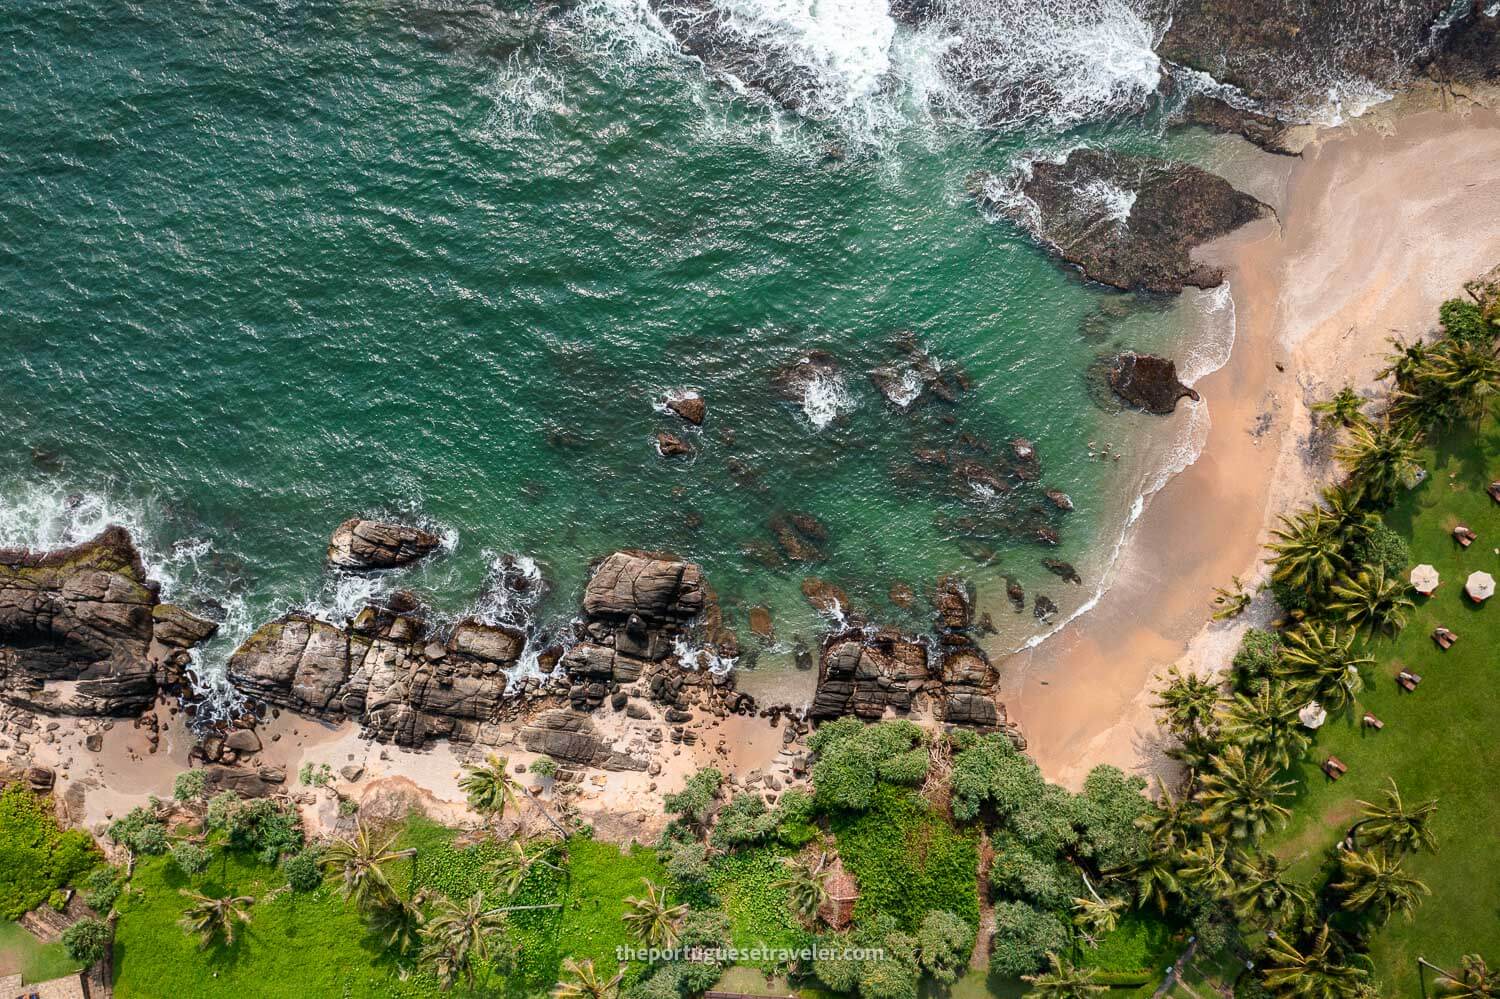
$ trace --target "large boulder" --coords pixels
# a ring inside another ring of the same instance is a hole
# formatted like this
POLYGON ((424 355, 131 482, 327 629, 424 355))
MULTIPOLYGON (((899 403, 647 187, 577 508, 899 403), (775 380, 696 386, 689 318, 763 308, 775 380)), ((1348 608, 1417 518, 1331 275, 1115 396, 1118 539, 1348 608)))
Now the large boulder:
POLYGON ((111 526, 89 542, 50 552, 0 548, 0 699, 49 713, 126 716, 140 713, 154 701, 157 688, 157 665, 148 655, 153 632, 153 608, 158 604, 158 586, 148 576, 127 530, 111 526))
POLYGON ((163 645, 178 649, 188 649, 206 640, 218 632, 219 625, 215 622, 198 617, 175 605, 162 603, 155 606, 152 611, 153 625, 153 638, 163 645))
POLYGON ((706 584, 698 565, 671 557, 637 551, 619 551, 608 556, 595 569, 585 589, 582 609, 590 618, 623 623, 633 615, 650 624, 685 624, 705 609, 706 584))
POLYGON ((1079 148, 1060 161, 1037 160, 1006 178, 980 172, 970 178, 970 187, 980 203, 1015 222, 1063 260, 1079 268, 1089 279, 1125 290, 1178 293, 1186 286, 1210 288, 1223 282, 1222 269, 1192 259, 1191 250, 1262 216, 1268 207, 1215 175, 1188 164, 1127 156, 1104 150, 1079 148))
POLYGON ((333 533, 327 552, 328 562, 335 568, 352 571, 389 569, 411 564, 441 547, 442 540, 438 535, 410 526, 351 517, 337 527, 333 533))
POLYGON ((1175 361, 1151 355, 1124 352, 1116 356, 1109 369, 1109 384, 1114 393, 1133 406, 1157 415, 1167 415, 1174 411, 1177 401, 1184 396, 1199 402, 1200 395, 1177 379, 1175 361))

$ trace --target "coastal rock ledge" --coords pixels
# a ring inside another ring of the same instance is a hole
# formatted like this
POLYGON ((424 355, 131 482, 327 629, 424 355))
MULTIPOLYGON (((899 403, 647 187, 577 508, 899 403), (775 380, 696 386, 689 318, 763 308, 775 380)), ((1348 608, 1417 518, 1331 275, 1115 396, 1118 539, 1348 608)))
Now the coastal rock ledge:
POLYGON ((1179 399, 1187 397, 1196 402, 1200 400, 1200 394, 1177 378, 1175 361, 1151 355, 1123 352, 1115 357, 1109 368, 1109 384, 1114 393, 1131 405, 1155 415, 1170 415, 1179 399))
POLYGON ((333 533, 327 552, 328 563, 335 568, 352 571, 389 569, 408 565, 430 554, 441 546, 443 540, 437 535, 415 527, 352 517, 339 525, 333 533))
POLYGON ((1087 278, 1119 289, 1178 294, 1186 286, 1210 289, 1224 281, 1222 269, 1192 259, 1191 250, 1261 217, 1269 208, 1253 197, 1233 188, 1226 180, 1191 165, 1123 155, 1099 149, 1076 149, 1061 161, 1036 160, 1007 178, 981 172, 970 177, 970 188, 979 203, 1016 223, 1065 261, 1079 268, 1087 278))

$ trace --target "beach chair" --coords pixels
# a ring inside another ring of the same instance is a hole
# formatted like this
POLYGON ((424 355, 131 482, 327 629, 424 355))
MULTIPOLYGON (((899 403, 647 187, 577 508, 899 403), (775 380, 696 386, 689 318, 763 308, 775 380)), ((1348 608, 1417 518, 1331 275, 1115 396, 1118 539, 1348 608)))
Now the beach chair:
POLYGON ((1495 502, 1500 503, 1500 480, 1492 482, 1488 487, 1487 491, 1491 497, 1495 502))
POLYGON ((1397 675, 1397 681, 1407 692, 1414 692, 1422 679, 1420 675, 1412 673, 1406 670, 1401 670, 1397 675))
POLYGON ((1454 528, 1453 534, 1454 538, 1462 547, 1467 548, 1471 546, 1478 536, 1473 530, 1466 526, 1461 524, 1454 528))
POLYGON ((1385 723, 1371 712, 1364 712, 1362 721, 1365 726, 1378 731, 1383 729, 1385 723))
POLYGON ((1348 770, 1348 766, 1335 756, 1330 755, 1322 765, 1322 769, 1329 779, 1336 781, 1342 777, 1348 770))
POLYGON ((1432 636, 1435 642, 1441 649, 1445 651, 1451 648, 1454 643, 1458 640, 1458 635, 1445 627, 1439 627, 1433 631, 1432 636))

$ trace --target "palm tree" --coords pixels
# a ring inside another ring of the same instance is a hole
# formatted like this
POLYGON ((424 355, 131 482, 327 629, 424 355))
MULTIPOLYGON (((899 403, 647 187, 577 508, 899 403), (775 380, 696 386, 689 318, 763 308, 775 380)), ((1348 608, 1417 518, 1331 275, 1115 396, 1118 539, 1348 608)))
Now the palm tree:
POLYGON ((1182 887, 1175 852, 1154 848, 1122 873, 1132 882, 1136 894, 1137 906, 1143 908, 1149 903, 1154 903, 1160 913, 1165 915, 1172 897, 1181 893, 1182 887))
POLYGON ((185 931, 199 937, 199 949, 206 949, 220 939, 226 945, 233 945, 236 924, 250 922, 249 908, 256 902, 252 896, 234 896, 228 893, 218 897, 210 896, 186 889, 180 889, 180 894, 193 902, 185 911, 179 923, 185 931))
POLYGON ((1157 700, 1153 706, 1159 712, 1160 722, 1182 743, 1184 760, 1191 766, 1206 755, 1219 694, 1217 685, 1195 675, 1183 673, 1174 665, 1162 678, 1163 684, 1157 691, 1157 700))
POLYGON ((627 897, 625 901, 627 910, 623 920, 639 942, 650 948, 671 949, 678 939, 678 925, 688 909, 687 905, 668 906, 665 890, 645 877, 641 879, 647 890, 642 897, 627 897))
POLYGON ((1026 994, 1025 999, 1083 999, 1106 991, 1106 987, 1094 983, 1094 972, 1090 969, 1077 968, 1070 963, 1059 959, 1056 954, 1048 952, 1047 957, 1050 967, 1049 972, 1021 977, 1033 987, 1026 994))
POLYGON ((1384 800, 1378 804, 1360 800, 1364 817, 1350 829, 1348 841, 1352 847, 1357 845, 1362 832, 1370 843, 1384 848, 1393 854, 1418 851, 1424 849, 1434 853, 1438 847, 1431 826, 1438 804, 1434 798, 1408 807, 1403 800, 1394 779, 1387 777, 1389 786, 1384 793, 1384 800))
POLYGON ((1283 822, 1291 813, 1279 800, 1290 795, 1294 781, 1277 781, 1277 769, 1262 756, 1255 754, 1247 755, 1242 745, 1230 745, 1220 754, 1211 758, 1212 767, 1202 777, 1200 800, 1205 804, 1205 820, 1229 834, 1235 840, 1257 840, 1266 832, 1272 822, 1283 822))
POLYGON ((562 968, 565 976, 553 990, 552 995, 555 999, 617 999, 624 974, 623 964, 613 977, 606 979, 595 968, 592 960, 579 961, 573 958, 563 960, 562 968))
POLYGON ((540 865, 562 874, 564 869, 546 859, 555 844, 545 843, 534 846, 518 837, 507 841, 498 856, 490 862, 489 867, 495 874, 499 885, 509 898, 515 895, 534 866, 540 865))
POLYGON ((1333 941, 1328 924, 1324 924, 1305 950, 1300 950, 1284 937, 1273 934, 1269 940, 1268 962, 1263 972, 1263 981, 1278 996, 1287 999, 1358 999, 1369 978, 1368 968, 1348 962, 1333 941))
POLYGON ((336 839, 322 851, 321 860, 323 865, 340 876, 342 893, 346 899, 352 899, 361 911, 386 903, 395 894, 384 868, 388 864, 398 859, 415 856, 415 849, 394 850, 395 836, 391 836, 382 841, 374 839, 367 828, 360 823, 353 837, 336 839))
POLYGON ((1236 694, 1221 710, 1220 731, 1225 739, 1261 756, 1278 771, 1288 769, 1293 761, 1301 757, 1311 741, 1310 735, 1300 723, 1298 716, 1301 706, 1289 684, 1261 681, 1253 694, 1236 694))
POLYGON ((493 949, 495 939, 502 934, 505 926, 504 916, 499 912, 485 910, 482 892, 477 892, 464 902, 456 902, 445 896, 439 900, 436 911, 421 929, 423 945, 419 960, 433 968, 444 991, 449 990, 461 976, 471 990, 474 986, 476 965, 488 961, 493 949))
POLYGON ((1356 912, 1373 914, 1379 923, 1384 924, 1394 912, 1399 912, 1410 921, 1423 896, 1430 895, 1432 891, 1422 882, 1401 870, 1401 860, 1379 850, 1343 851, 1340 860, 1344 880, 1332 886, 1344 895, 1343 908, 1356 912))
POLYGON ((1287 879, 1285 870, 1276 855, 1267 853, 1241 857, 1234 864, 1235 883, 1230 895, 1240 919, 1259 924, 1269 929, 1276 929, 1296 922, 1312 908, 1313 896, 1306 886, 1287 879))
POLYGON ((1419 341, 1408 344, 1398 338, 1393 337, 1388 340, 1392 349, 1386 358, 1386 366, 1376 374, 1378 379, 1392 378, 1399 389, 1407 388, 1429 367, 1429 361, 1426 344, 1419 341))
POLYGON ((1362 497, 1360 493, 1343 485, 1336 485, 1327 488, 1322 492, 1324 517, 1330 528, 1346 545, 1364 539, 1381 523, 1379 515, 1362 504, 1362 497))
POLYGON ((1457 974, 1441 969, 1419 957, 1419 963, 1431 968, 1439 973, 1438 987, 1441 995, 1458 999, 1497 999, 1500 995, 1500 976, 1490 969, 1482 957, 1476 953, 1462 956, 1460 970, 1457 974))
POLYGON ((1361 410, 1365 400, 1347 383, 1339 392, 1329 399, 1312 405, 1311 410, 1323 417, 1327 423, 1347 427, 1360 423, 1366 419, 1361 410))
POLYGON ((1500 361, 1496 357, 1493 347, 1477 345, 1448 337, 1432 349, 1428 366, 1424 374, 1450 403, 1458 415, 1472 421, 1477 427, 1488 414, 1492 403, 1500 393, 1500 361))
POLYGON ((429 898, 424 890, 410 901, 391 895, 373 905, 366 913, 365 917, 368 928, 384 945, 387 949, 398 954, 407 954, 420 943, 425 917, 422 907, 429 898))
POLYGON ((1338 628, 1307 621, 1285 636, 1281 671, 1306 694, 1320 702, 1327 709, 1337 712, 1351 707, 1357 694, 1363 689, 1363 681, 1358 668, 1375 663, 1372 657, 1356 655, 1353 651, 1354 632, 1341 639, 1338 628))
POLYGON ((1233 886, 1233 874, 1229 864, 1229 853, 1225 844, 1217 837, 1205 833, 1200 836, 1199 845, 1183 853, 1181 866, 1178 873, 1181 881, 1203 891, 1213 898, 1225 897, 1233 886))
POLYGON ((1176 798, 1165 783, 1158 781, 1159 792, 1156 807, 1136 819, 1136 825, 1148 834, 1153 851, 1170 854, 1177 854, 1186 849, 1198 830, 1200 810, 1186 799, 1176 798))
POLYGON ((1322 592, 1347 564, 1342 552, 1343 542, 1338 532, 1339 522, 1321 507, 1312 506, 1289 517, 1280 517, 1280 526, 1271 532, 1276 541, 1266 546, 1274 552, 1272 580, 1294 588, 1322 592))
POLYGON ((1408 584, 1396 578, 1388 578, 1384 566, 1378 566, 1373 569, 1362 569, 1352 578, 1344 576, 1332 586, 1333 599, 1328 610, 1343 614, 1345 620, 1357 626, 1366 626, 1373 630, 1400 630, 1406 626, 1406 612, 1414 608, 1414 603, 1407 595, 1408 584))
MULTIPOLYGON (((524 793, 518 782, 509 773, 507 760, 491 753, 483 764, 466 764, 458 786, 467 796, 469 806, 477 812, 488 817, 497 824, 502 820, 508 807, 519 814, 520 810, 519 802, 524 793)), ((540 803, 526 797, 563 840, 569 835, 567 831, 540 803)))
POLYGON ((1363 495, 1374 505, 1383 506, 1392 499, 1397 489, 1411 481, 1420 469, 1416 445, 1412 439, 1386 423, 1380 426, 1358 425, 1350 429, 1350 439, 1335 450, 1335 457, 1345 467, 1363 495))
POLYGON ((789 859, 785 864, 785 875, 770 885, 773 890, 786 891, 792 908, 805 925, 814 924, 829 901, 827 883, 831 872, 828 868, 828 854, 824 852, 814 861, 803 859, 789 859))
POLYGON ((1074 912, 1074 925, 1079 928, 1092 947, 1097 945, 1097 938, 1113 931, 1118 927, 1120 915, 1126 904, 1125 899, 1110 897, 1079 897, 1072 900, 1074 912))

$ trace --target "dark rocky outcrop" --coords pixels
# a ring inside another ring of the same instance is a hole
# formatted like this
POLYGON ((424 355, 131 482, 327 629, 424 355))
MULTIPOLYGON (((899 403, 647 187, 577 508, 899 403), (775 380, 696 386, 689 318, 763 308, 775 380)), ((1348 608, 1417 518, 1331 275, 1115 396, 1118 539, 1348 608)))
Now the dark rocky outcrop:
POLYGON ((69 548, 40 553, 21 549, 0 549, 0 699, 47 713, 123 716, 138 714, 154 702, 163 668, 186 663, 185 649, 212 633, 214 626, 176 608, 158 605, 159 587, 148 576, 127 530, 111 526, 94 539, 69 548), (160 619, 160 641, 152 643, 160 619))
POLYGON ((442 545, 442 539, 435 534, 415 527, 358 518, 352 518, 342 523, 333 533, 327 552, 328 562, 335 568, 352 571, 389 569, 408 565, 436 551, 442 545))
POLYGON ((520 730, 517 737, 519 744, 528 751, 547 755, 561 762, 613 770, 646 771, 649 762, 639 757, 617 751, 597 735, 590 715, 573 710, 559 709, 541 712, 520 730))
POLYGON ((1492 0, 1473 0, 1462 16, 1453 18, 1444 29, 1437 32, 1437 42, 1433 51, 1423 59, 1423 68, 1429 76, 1452 88, 1456 84, 1500 81, 1500 8, 1496 8, 1492 0))
POLYGON ((1038 161, 1008 179, 982 173, 970 177, 970 186, 979 202, 1027 229, 1033 237, 1095 281, 1122 289, 1175 293, 1187 286, 1209 288, 1223 282, 1222 269, 1191 259, 1192 249, 1258 218, 1268 209, 1258 200, 1233 188, 1222 178, 1187 164, 1126 156, 1098 149, 1074 149, 1063 162, 1038 161))
POLYGON ((683 439, 673 434, 665 432, 658 432, 654 438, 654 446, 659 456, 666 458, 685 457, 693 455, 693 448, 683 439))
POLYGON ((1226 134, 1237 134, 1268 152, 1283 155, 1298 155, 1298 150, 1293 147, 1287 131, 1292 125, 1272 115, 1249 109, 1236 107, 1220 99, 1201 93, 1189 95, 1182 111, 1183 124, 1196 125, 1226 134))
POLYGON ((1168 415, 1174 411, 1177 401, 1184 396, 1199 402, 1200 396, 1196 391, 1180 382, 1176 375, 1175 362, 1151 355, 1124 352, 1116 356, 1109 369, 1109 384, 1114 393, 1131 405, 1157 415, 1168 415))
POLYGON ((706 403, 700 394, 694 391, 671 394, 665 401, 665 408, 694 426, 701 426, 706 418, 706 403))

